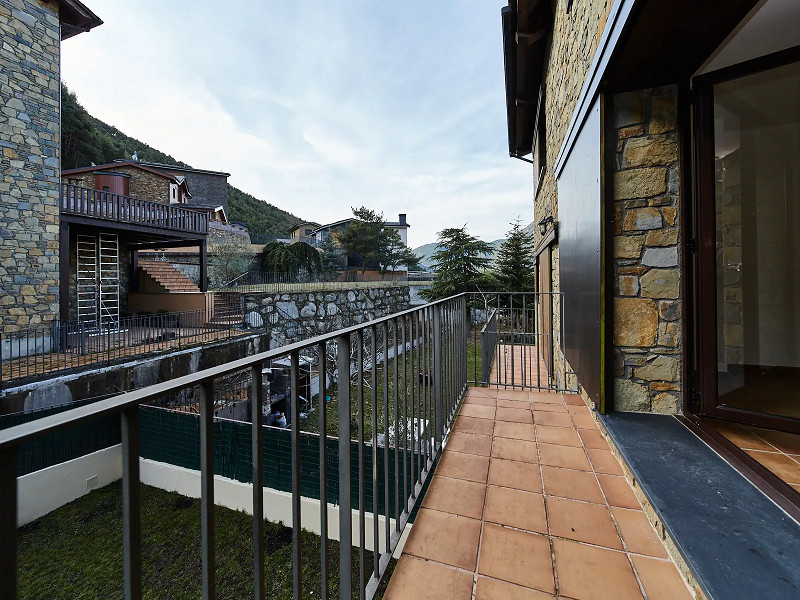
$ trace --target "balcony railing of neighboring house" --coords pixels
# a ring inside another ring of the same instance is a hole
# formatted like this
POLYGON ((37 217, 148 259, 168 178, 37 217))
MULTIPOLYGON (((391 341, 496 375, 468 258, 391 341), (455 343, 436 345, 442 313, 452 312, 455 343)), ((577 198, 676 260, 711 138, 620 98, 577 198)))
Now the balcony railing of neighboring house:
POLYGON ((343 270, 335 272, 310 274, 306 273, 266 272, 247 272, 215 289, 229 291, 275 293, 312 291, 317 290, 345 290, 357 287, 395 287, 408 285, 408 281, 396 279, 391 279, 371 281, 341 281, 343 270))
POLYGON ((232 294, 231 298, 223 300, 217 298, 214 306, 207 309, 169 313, 135 315, 99 325, 84 322, 53 320, 48 324, 0 334, 0 389, 15 381, 35 376, 47 375, 87 366, 107 364, 114 360, 230 339, 245 333, 243 306, 238 294, 232 294))
POLYGON ((180 206, 149 201, 104 191, 68 184, 60 184, 60 212, 65 215, 71 215, 176 231, 200 235, 207 235, 209 218, 207 213, 180 206))
POLYGON ((408 280, 416 282, 430 282, 434 280, 435 276, 435 272, 423 271, 408 271, 408 280))
MULTIPOLYGON (((17 453, 20 446, 35 438, 111 416, 120 419, 122 435, 123 554, 125 598, 142 598, 141 506, 139 492, 140 406, 189 389, 196 389, 199 401, 202 557, 201 563, 203 598, 215 598, 214 451, 215 380, 247 368, 252 372, 251 409, 254 575, 255 598, 265 597, 263 495, 262 366, 268 361, 287 359, 290 365, 289 389, 293 399, 300 396, 299 376, 301 354, 316 353, 339 374, 347 374, 349 384, 338 384, 338 430, 327 425, 327 411, 319 410, 320 577, 319 581, 303 580, 305 556, 301 550, 301 427, 299 402, 291 402, 291 448, 292 560, 293 598, 304 597, 304 590, 313 590, 326 599, 331 581, 327 541, 330 537, 329 513, 338 512, 339 562, 338 584, 341 598, 373 597, 437 458, 467 387, 467 297, 462 295, 217 366, 0 431, 0 568, 0 598, 14 598, 17 592, 17 453), (382 502, 372 502, 373 529, 366 529, 365 483, 368 477, 382 502), (329 440, 338 446, 338 468, 328 473, 329 440), (353 590, 353 546, 359 550, 358 590, 353 590), (329 485, 352 493, 338 493, 338 505, 328 504, 329 485), (371 440, 365 440, 365 400, 371 417, 371 440), (372 553, 372 570, 365 572, 365 553, 372 553), (364 473, 365 453, 371 454, 370 473, 364 473), (353 462, 359 465, 356 479, 351 472, 353 462), (378 425, 378 412, 388 416, 378 425), (373 550, 367 550, 367 535, 373 550)), ((328 391, 323 380, 320 398, 328 391)))

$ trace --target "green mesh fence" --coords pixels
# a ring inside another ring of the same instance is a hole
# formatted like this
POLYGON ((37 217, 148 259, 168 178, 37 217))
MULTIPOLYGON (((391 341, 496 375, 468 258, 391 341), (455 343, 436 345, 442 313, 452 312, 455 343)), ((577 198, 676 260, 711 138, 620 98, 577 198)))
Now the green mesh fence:
MULTIPOLYGON (((121 443, 120 416, 98 417, 94 420, 48 434, 20 445, 18 452, 17 476, 21 476, 121 443)), ((0 416, 0 430, 52 415, 97 401, 92 399, 36 411, 0 416)))
MULTIPOLYGON (((141 407, 140 412, 140 424, 141 438, 140 455, 144 458, 200 471, 200 432, 198 415, 171 411, 152 407, 141 407)), ((214 464, 215 474, 246 483, 252 483, 251 460, 251 424, 218 419, 214 424, 214 464)), ((291 493, 292 482, 291 432, 285 429, 264 428, 262 457, 264 487, 291 493)), ((301 496, 320 499, 320 471, 319 438, 317 434, 301 433, 300 446, 301 496)), ((389 515, 395 515, 395 449, 379 447, 377 467, 378 514, 386 515, 384 468, 384 453, 388 451, 389 469, 389 515)), ((327 439, 328 503, 339 504, 339 451, 337 439, 327 439)), ((365 510, 372 513, 374 497, 372 445, 366 445, 364 453, 364 482, 365 510)), ((351 442, 351 502, 354 509, 359 508, 359 485, 358 442, 351 442)), ((408 452, 406 456, 406 473, 415 479, 418 475, 416 453, 408 452)), ((398 456, 401 503, 403 494, 403 453, 401 449, 398 456)))
MULTIPOLYGON (((100 418, 45 435, 20 446, 18 454, 18 477, 121 443, 120 420, 118 414, 100 418)), ((198 415, 178 412, 152 407, 140 407, 140 457, 200 471, 200 436, 198 415)), ((252 483, 251 452, 251 424, 218 419, 214 424, 214 463, 215 474, 246 483, 252 483)), ((262 459, 264 487, 290 492, 292 483, 291 432, 287 429, 265 428, 262 459)), ((379 447, 376 468, 377 488, 373 488, 373 460, 371 443, 364 447, 364 511, 372 512, 376 490, 379 514, 386 515, 386 488, 384 476, 384 457, 388 452, 389 474, 389 516, 395 515, 395 449, 379 447)), ((320 472, 319 435, 301 432, 300 448, 301 495, 313 499, 320 498, 320 472)), ((328 502, 339 504, 339 451, 337 439, 327 439, 328 502)), ((90 400, 33 412, 0 416, 0 429, 6 428, 62 412, 96 400, 90 400)), ((418 480, 420 459, 416 453, 409 451, 405 456, 401 449, 398 453, 400 501, 404 502, 403 476, 407 477, 406 489, 410 492, 412 481, 418 480)), ((351 502, 354 509, 359 509, 359 467, 358 442, 351 442, 351 502)))

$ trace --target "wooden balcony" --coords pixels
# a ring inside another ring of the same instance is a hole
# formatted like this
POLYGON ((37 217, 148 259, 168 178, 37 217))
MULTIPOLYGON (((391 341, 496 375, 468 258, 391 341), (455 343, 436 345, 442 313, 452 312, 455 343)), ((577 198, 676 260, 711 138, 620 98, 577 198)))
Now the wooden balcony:
POLYGON ((205 236, 208 232, 208 217, 207 213, 177 205, 164 204, 69 184, 60 184, 60 211, 61 215, 83 219, 93 219, 120 224, 128 224, 130 229, 150 228, 186 234, 205 236))

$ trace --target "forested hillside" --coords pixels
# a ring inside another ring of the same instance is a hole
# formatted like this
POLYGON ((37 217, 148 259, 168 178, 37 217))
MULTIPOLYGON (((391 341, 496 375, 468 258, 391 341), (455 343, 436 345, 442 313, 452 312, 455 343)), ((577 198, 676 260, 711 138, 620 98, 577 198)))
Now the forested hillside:
POLYGON ((246 224, 252 234, 258 234, 253 237, 253 243, 264 243, 258 238, 263 236, 284 238, 288 236, 288 230, 304 220, 234 187, 229 184, 228 189, 228 199, 229 203, 228 218, 232 221, 246 224))
MULTIPOLYGON (((170 164, 188 167, 191 166, 138 140, 128 136, 113 126, 107 124, 92 116, 80 105, 75 94, 62 84, 62 169, 66 169, 111 163, 116 159, 129 159, 135 151, 140 161, 170 164)), ((289 228, 304 220, 229 185, 228 190, 229 209, 228 217, 231 221, 245 224, 256 237, 287 237, 289 228)), ((213 170, 215 165, 203 165, 213 170)))

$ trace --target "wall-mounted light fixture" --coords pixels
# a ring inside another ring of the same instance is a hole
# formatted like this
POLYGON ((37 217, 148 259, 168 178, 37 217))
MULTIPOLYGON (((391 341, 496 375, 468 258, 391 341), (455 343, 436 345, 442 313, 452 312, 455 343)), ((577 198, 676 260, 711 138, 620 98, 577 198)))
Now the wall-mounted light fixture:
POLYGON ((538 224, 539 232, 543 236, 547 233, 548 224, 554 223, 554 216, 550 215, 541 220, 538 224))

